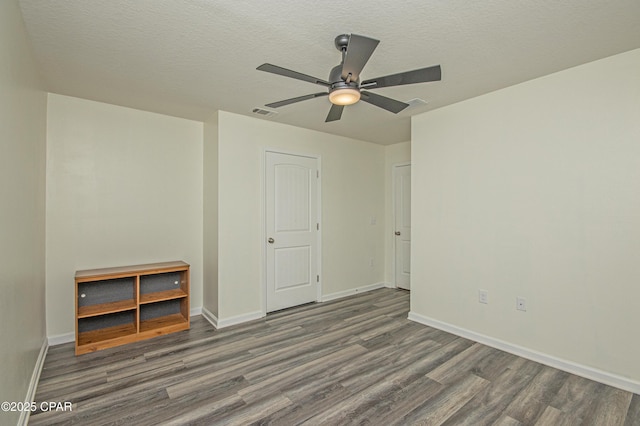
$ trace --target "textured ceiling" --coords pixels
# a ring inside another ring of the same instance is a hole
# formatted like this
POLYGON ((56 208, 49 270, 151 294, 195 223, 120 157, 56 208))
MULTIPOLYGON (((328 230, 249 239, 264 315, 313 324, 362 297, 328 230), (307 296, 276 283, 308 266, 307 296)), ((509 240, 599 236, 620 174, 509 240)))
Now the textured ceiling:
POLYGON ((253 116, 252 109, 274 101, 322 91, 320 86, 255 70, 258 65, 267 62, 325 79, 330 69, 341 61, 333 42, 336 34, 355 33, 382 40, 360 77, 365 79, 437 64, 442 66, 442 82, 379 89, 375 92, 403 101, 421 97, 428 105, 412 107, 396 115, 362 102, 346 108, 340 122, 324 123, 330 105, 326 96, 279 108, 276 116, 265 119, 383 144, 410 140, 410 116, 564 69, 640 47, 640 0, 482 0, 408 0, 396 2, 374 0, 322 1, 281 0, 277 1, 199 0, 20 0, 23 16, 44 78, 52 92, 198 120, 208 119, 216 109, 253 116))

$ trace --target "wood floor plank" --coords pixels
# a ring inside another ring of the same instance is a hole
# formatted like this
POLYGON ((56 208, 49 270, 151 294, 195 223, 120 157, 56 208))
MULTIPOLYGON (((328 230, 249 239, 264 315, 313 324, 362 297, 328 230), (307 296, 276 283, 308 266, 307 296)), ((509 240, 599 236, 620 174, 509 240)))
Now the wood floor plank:
POLYGON ((560 410, 564 413, 576 424, 594 418, 599 401, 607 387, 606 385, 577 376, 570 376, 566 381, 556 396, 550 403, 551 406, 560 410))
POLYGON ((131 369, 111 371, 107 374, 107 382, 115 382, 126 379, 131 381, 142 380, 148 375, 161 376, 177 372, 186 368, 184 362, 180 360, 173 362, 151 362, 131 369))
POLYGON ((341 389, 347 389, 347 396, 351 395, 370 385, 384 379, 389 366, 397 355, 397 351, 388 347, 365 352, 353 358, 334 369, 325 369, 314 374, 303 374, 296 380, 291 382, 280 388, 291 400, 301 404, 303 400, 317 393, 319 389, 326 389, 338 384, 341 389))
POLYGON ((494 424, 493 422, 493 426, 518 426, 523 424, 523 423, 505 414, 503 414, 494 424))
POLYGON ((316 425, 321 424, 345 424, 354 422, 357 417, 376 406, 379 400, 383 399, 385 395, 396 392, 401 389, 392 383, 384 381, 379 381, 368 386, 362 388, 357 392, 329 407, 325 407, 318 413, 307 420, 304 424, 316 425))
POLYGON ((385 288, 325 303, 315 303, 270 314, 266 318, 217 330, 200 316, 192 317, 190 330, 75 357, 73 344, 54 346, 48 352, 36 394, 35 401, 68 401, 73 403, 73 411, 31 413, 31 425, 152 425, 171 424, 216 425, 220 424, 329 425, 455 424, 546 425, 606 424, 626 426, 640 426, 640 396, 571 375, 409 320, 409 292, 385 288))
POLYGON ((39 395, 46 400, 49 398, 62 393, 67 393, 78 387, 91 387, 101 385, 107 383, 107 371, 95 371, 88 375, 83 369, 82 371, 70 373, 65 375, 51 377, 49 380, 44 380, 39 384, 38 389, 39 395))
POLYGON ((599 424, 615 426, 622 426, 624 425, 633 395, 624 391, 610 387, 606 387, 603 391, 601 399, 597 402, 598 406, 593 417, 593 424, 599 424))
POLYGON ((400 424, 404 425, 418 423, 440 425, 456 413, 469 401, 490 384, 488 381, 472 374, 467 374, 456 382, 444 387, 440 393, 420 406, 414 409, 397 421, 391 424, 400 424))
POLYGON ((236 393, 221 400, 216 400, 210 401, 188 410, 183 410, 183 412, 177 415, 170 415, 170 417, 162 422, 166 425, 172 425, 181 426, 187 424, 193 425, 198 420, 208 416, 216 415, 220 416, 223 413, 228 413, 236 409, 244 408, 246 405, 242 399, 236 393))
POLYGON ((548 406, 540 417, 535 424, 537 426, 572 426, 581 423, 575 423, 575 421, 571 419, 569 415, 551 406, 548 406))
MULTIPOLYGON (((232 426, 242 426, 250 424, 270 415, 275 412, 287 406, 291 405, 291 401, 281 395, 277 394, 265 397, 250 404, 240 405, 236 405, 236 409, 228 410, 229 404, 226 400, 219 403, 221 404, 206 404, 177 417, 172 418, 162 424, 180 426, 187 425, 203 425, 222 424, 232 426)), ((233 396, 228 399, 236 400, 236 396, 233 396)))
POLYGON ((71 345, 66 345, 66 358, 61 358, 51 363, 47 362, 44 367, 41 376, 44 379, 60 376, 66 376, 69 372, 76 373, 89 370, 96 371, 106 371, 110 369, 115 369, 145 362, 144 356, 140 354, 135 354, 129 353, 126 357, 123 350, 115 351, 108 350, 85 354, 86 358, 80 357, 74 357, 74 359, 69 359, 69 350, 75 347, 71 345))
POLYGON ((498 419, 515 396, 530 383, 538 373, 542 367, 541 365, 522 358, 517 358, 501 375, 490 381, 488 385, 474 396, 468 403, 458 409, 459 410, 447 420, 446 425, 455 425, 463 423, 478 425, 490 425, 498 419))
POLYGON ((471 370, 478 362, 486 357, 496 353, 495 349, 486 346, 479 343, 476 343, 467 349, 453 357, 446 362, 427 374, 429 378, 443 384, 446 384, 452 381, 456 381, 458 376, 471 370))
POLYGON ((640 426, 640 395, 634 394, 628 410, 627 415, 624 426, 640 426))
POLYGON ((297 380, 302 375, 313 374, 322 370, 335 368, 335 366, 347 361, 351 358, 366 352, 366 349, 358 345, 352 345, 342 349, 305 363, 294 368, 284 370, 277 374, 270 377, 253 383, 245 388, 240 390, 239 393, 245 400, 255 400, 260 398, 263 392, 270 387, 275 386, 285 386, 293 381, 297 380))
POLYGON ((300 399, 296 394, 297 400, 291 398, 292 393, 285 394, 295 403, 273 413, 255 423, 260 424, 281 425, 285 426, 302 424, 310 418, 328 407, 335 406, 352 394, 338 383, 332 383, 331 385, 323 387, 319 387, 313 392, 300 399))
POLYGON ((396 391, 380 399, 376 405, 371 409, 361 414, 355 419, 353 423, 389 425, 401 418, 418 407, 425 404, 428 400, 439 394, 442 390, 444 386, 424 376, 420 376, 407 383, 396 391))
POLYGON ((397 384, 401 387, 421 376, 428 376, 428 372, 452 357, 456 353, 464 348, 468 347, 471 343, 462 339, 458 339, 445 346, 438 347, 433 350, 424 351, 423 353, 406 350, 401 354, 400 359, 396 364, 401 366, 401 368, 393 368, 389 371, 385 371, 385 376, 384 380, 397 384))
POLYGON ((545 366, 523 391, 518 394, 505 410, 507 415, 525 424, 534 424, 542 415, 546 409, 549 403, 557 394, 559 390, 564 384, 569 374, 553 368, 545 366))
POLYGON ((137 404, 116 414, 117 423, 127 425, 149 424, 154 425, 161 424, 169 418, 190 416, 195 411, 209 410, 214 407, 218 415, 223 415, 236 409, 247 406, 245 402, 236 392, 248 384, 242 376, 237 376, 229 380, 213 383, 207 390, 172 399, 165 393, 166 398, 156 400, 148 404, 137 404))
POLYGON ((367 339, 362 341, 361 344, 370 350, 374 350, 383 347, 395 347, 416 345, 426 342, 431 342, 439 347, 443 345, 427 338, 427 334, 425 330, 421 329, 414 329, 407 327, 401 327, 403 328, 393 330, 380 334, 372 336, 367 339))

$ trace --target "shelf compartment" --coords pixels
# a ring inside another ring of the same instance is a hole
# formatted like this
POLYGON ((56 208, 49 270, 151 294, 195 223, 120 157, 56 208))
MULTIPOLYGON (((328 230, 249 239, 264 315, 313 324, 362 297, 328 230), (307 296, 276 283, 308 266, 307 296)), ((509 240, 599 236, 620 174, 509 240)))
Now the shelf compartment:
POLYGON ((181 290, 186 293, 187 289, 186 283, 187 279, 187 275, 186 271, 172 271, 174 272, 169 272, 150 275, 140 275, 140 295, 146 295, 152 293, 156 293, 174 290, 181 290))
POLYGON ((92 331, 106 330, 112 327, 120 326, 128 324, 133 324, 135 330, 136 318, 136 309, 132 310, 124 311, 97 316, 87 317, 78 319, 78 332, 79 334, 92 331))
POLYGON ((180 298, 154 303, 140 305, 140 333, 147 332, 155 329, 170 328, 176 328, 173 326, 184 326, 188 327, 189 323, 186 298, 180 298))
POLYGON ((79 306, 77 314, 78 318, 85 318, 107 314, 115 313, 132 310, 138 308, 134 299, 130 299, 128 300, 122 300, 113 302, 84 306, 79 306))
POLYGON ((91 352, 109 347, 114 346, 114 342, 129 341, 135 341, 137 336, 136 317, 136 309, 128 311, 120 312, 85 318, 79 318, 77 324, 77 336, 76 354, 91 352))
POLYGON ((135 304, 136 290, 136 277, 124 277, 126 278, 106 279, 95 281, 78 283, 77 290, 77 305, 79 309, 85 307, 100 305, 104 305, 124 301, 129 301, 133 298, 135 304))
MULTIPOLYGON (((134 322, 120 325, 78 333, 78 340, 77 338, 78 347, 89 346, 93 345, 100 346, 100 344, 116 339, 121 339, 128 336, 135 337, 136 333, 136 327, 134 322)), ((81 353, 95 350, 94 348, 93 350, 83 351, 81 353)))
POLYGON ((140 308, 139 317, 141 322, 144 321, 179 313, 182 314, 181 309, 181 299, 172 299, 174 300, 169 300, 141 305, 140 308))
POLYGON ((152 293, 140 294, 140 304, 146 304, 151 303, 171 300, 176 299, 185 298, 189 295, 181 289, 174 289, 170 290, 162 291, 152 293))
POLYGON ((189 322, 181 313, 177 313, 140 321, 140 333, 151 332, 157 331, 156 334, 165 334, 166 330, 170 329, 172 331, 187 329, 189 328, 189 322))

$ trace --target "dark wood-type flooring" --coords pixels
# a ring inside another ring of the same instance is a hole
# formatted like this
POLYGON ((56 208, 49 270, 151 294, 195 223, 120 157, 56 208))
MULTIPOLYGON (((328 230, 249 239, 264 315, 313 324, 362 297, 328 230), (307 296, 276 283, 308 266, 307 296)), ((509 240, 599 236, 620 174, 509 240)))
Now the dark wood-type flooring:
POLYGON ((573 375, 407 320, 409 293, 399 290, 382 289, 332 302, 308 305, 272 314, 263 319, 217 331, 201 317, 193 317, 191 330, 76 357, 72 343, 49 348, 36 395, 36 401, 73 402, 72 412, 34 412, 30 418, 30 425, 78 424, 97 425, 222 424, 337 425, 356 424, 379 425, 581 425, 640 425, 640 396, 573 375))

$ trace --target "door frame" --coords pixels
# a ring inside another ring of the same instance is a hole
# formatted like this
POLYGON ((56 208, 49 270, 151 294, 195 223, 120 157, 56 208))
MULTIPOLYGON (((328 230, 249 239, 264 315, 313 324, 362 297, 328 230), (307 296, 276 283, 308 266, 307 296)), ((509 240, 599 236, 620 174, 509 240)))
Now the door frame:
MULTIPOLYGON (((395 182, 399 167, 410 166, 412 165, 411 161, 407 161, 403 162, 397 163, 392 164, 391 194, 391 198, 392 222, 392 227, 391 232, 395 232, 396 228, 396 193, 395 182)), ((393 284, 394 288, 400 288, 397 283, 396 276, 396 249, 397 251, 396 243, 397 239, 394 234, 393 238, 392 253, 392 272, 393 284)))
POLYGON ((318 171, 317 186, 317 220, 320 225, 320 229, 317 236, 317 264, 319 279, 317 283, 316 302, 320 302, 322 298, 322 284, 323 280, 322 267, 322 236, 323 232, 322 219, 322 171, 321 156, 317 154, 305 153, 294 151, 285 150, 278 148, 267 148, 263 148, 261 166, 261 189, 260 200, 261 208, 260 212, 261 216, 261 277, 262 281, 261 286, 261 308, 263 317, 267 315, 267 261, 266 242, 267 238, 266 213, 266 187, 267 183, 266 176, 267 169, 266 165, 267 157, 267 153, 271 153, 282 154, 315 159, 317 163, 318 171))

